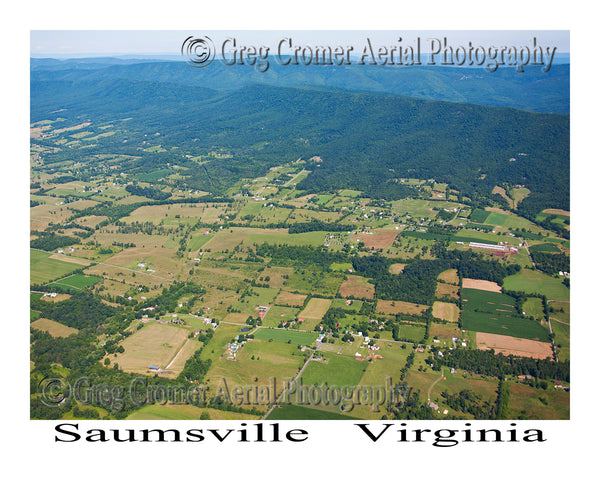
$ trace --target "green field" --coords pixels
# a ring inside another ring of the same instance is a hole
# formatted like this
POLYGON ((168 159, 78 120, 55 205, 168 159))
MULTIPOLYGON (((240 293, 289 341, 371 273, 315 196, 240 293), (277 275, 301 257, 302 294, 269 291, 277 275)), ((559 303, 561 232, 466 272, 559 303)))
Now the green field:
POLYGON ((317 337, 317 333, 309 332, 304 332, 291 330, 264 328, 260 328, 253 336, 258 339, 279 341, 280 342, 289 342, 300 345, 309 345, 315 341, 317 337))
POLYGON ((543 243, 541 244, 537 244, 529 246, 528 248, 530 252, 535 252, 533 251, 539 252, 558 253, 562 251, 553 243, 543 243))
POLYGON ((303 385, 325 385, 342 387, 347 386, 356 386, 360 381, 369 363, 363 361, 359 361, 351 357, 343 355, 338 355, 331 353, 324 353, 322 361, 311 361, 301 376, 303 385))
POLYGON ((525 318, 516 311, 514 298, 500 293, 471 289, 462 289, 461 295, 463 300, 462 327, 467 330, 504 335, 543 341, 548 341, 549 331, 536 321, 525 318))
POLYGON ((570 296, 569 288, 564 285, 561 279, 552 277, 541 272, 528 269, 522 269, 519 273, 505 278, 503 284, 503 288, 512 291, 522 291, 526 293, 535 293, 545 295, 548 299, 557 300, 569 300, 570 296))
POLYGON ((262 325, 268 327, 276 327, 282 322, 289 322, 295 320, 300 310, 299 308, 296 308, 284 306, 272 306, 269 310, 263 319, 262 325))
POLYGON ((94 276, 90 276, 81 274, 76 274, 66 277, 52 283, 51 285, 56 285, 70 287, 78 289, 83 289, 96 283, 102 281, 102 278, 94 276))
POLYGON ((476 223, 485 223, 490 213, 484 210, 479 209, 475 209, 471 214, 470 218, 471 222, 476 223))
POLYGON ((350 263, 334 263, 330 265, 330 270, 333 271, 346 272, 350 269, 352 269, 352 264, 350 263))
POLYGON ((485 221, 488 224, 500 226, 504 225, 508 217, 509 216, 504 214, 493 212, 488 215, 485 221))
POLYGON ((360 311, 364 301, 358 300, 351 300, 351 304, 347 305, 345 299, 333 299, 332 303, 330 308, 340 308, 346 310, 350 310, 356 312, 360 311))
POLYGON ((48 258, 52 255, 51 253, 30 249, 30 283, 35 284, 43 284, 65 276, 74 271, 81 268, 83 266, 73 263, 69 263, 54 259, 48 258))
POLYGON ((540 321, 544 319, 544 316, 542 299, 535 297, 533 297, 526 300, 523 305, 523 312, 528 316, 533 316, 536 320, 540 321))
POLYGON ((207 234, 201 233, 193 236, 189 241, 187 247, 188 251, 194 251, 198 250, 206 244, 209 240, 213 238, 214 233, 207 234))
POLYGON ((256 309, 259 306, 265 306, 272 305, 279 292, 280 289, 260 287, 252 287, 249 294, 239 300, 234 307, 243 313, 256 316, 258 312, 256 309))

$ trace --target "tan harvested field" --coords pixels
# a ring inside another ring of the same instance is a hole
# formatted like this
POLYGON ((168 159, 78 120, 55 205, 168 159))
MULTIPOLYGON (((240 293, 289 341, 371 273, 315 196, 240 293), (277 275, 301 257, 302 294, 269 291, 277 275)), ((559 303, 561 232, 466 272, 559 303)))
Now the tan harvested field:
POLYGON ((456 269, 449 269, 439 274, 437 278, 440 282, 442 282, 454 285, 458 285, 459 283, 459 279, 458 274, 456 269))
POLYGON ((458 299, 459 297, 458 293, 459 289, 459 286, 452 285, 444 283, 437 283, 436 292, 436 298, 444 298, 446 295, 450 298, 458 299))
POLYGON ((37 231, 45 230, 49 225, 51 223, 59 224, 63 222, 73 214, 65 205, 56 205, 42 204, 34 207, 30 208, 30 230, 37 231))
POLYGON ((180 219, 187 218, 191 218, 195 220, 200 220, 204 223, 214 223, 224 217, 227 206, 217 205, 219 206, 213 206, 209 204, 204 204, 196 203, 194 204, 154 205, 142 206, 131 213, 130 216, 123 219, 125 222, 136 221, 151 221, 155 223, 159 223, 167 217, 175 218, 178 214, 180 219))
POLYGON ((493 292, 502 293, 502 287, 495 282, 483 280, 479 280, 463 278, 462 288, 483 290, 493 292))
POLYGON ((139 247, 168 247, 177 248, 177 243, 167 236, 163 235, 150 235, 139 233, 113 233, 114 227, 106 227, 96 232, 89 238, 96 241, 101 245, 112 245, 114 242, 127 244, 132 243, 139 247))
POLYGON ((460 312, 459 308, 456 304, 452 303, 438 302, 434 302, 433 307, 432 313, 433 317, 452 322, 457 322, 459 317, 460 312))
POLYGON ((543 213, 554 214, 561 215, 570 216, 570 211, 568 211, 560 209, 546 209, 541 212, 543 213))
MULTIPOLYGON (((260 236, 265 235, 265 238, 272 234, 277 234, 288 235, 288 229, 266 229, 247 227, 235 227, 228 229, 219 231, 203 246, 203 250, 207 250, 209 249, 213 252, 222 252, 226 250, 231 250, 241 243, 247 240, 252 236, 255 236, 255 240, 257 243, 261 243, 260 236)), ((244 244, 248 246, 248 242, 244 244)))
POLYGON ((305 300, 307 296, 302 294, 297 294, 285 291, 282 290, 277 297, 274 302, 276 305, 291 306, 291 307, 298 306, 303 306, 305 300))
POLYGON ((82 199, 68 204, 68 207, 73 210, 81 210, 92 207, 98 204, 99 202, 92 200, 86 199, 82 199))
POLYGON ((461 332, 459 328, 457 323, 447 324, 441 324, 433 322, 430 324, 429 334, 431 338, 437 337, 441 339, 447 340, 451 340, 453 337, 457 338, 461 338, 461 332))
POLYGON ((59 134, 65 132, 72 131, 84 128, 90 125, 92 123, 90 122, 85 122, 81 124, 80 124, 70 127, 66 127, 58 129, 55 129, 51 132, 54 134, 59 134))
POLYGON ((43 126, 34 127, 30 126, 30 137, 36 139, 41 138, 42 136, 42 132, 46 131, 50 129, 50 125, 41 125, 43 126))
POLYGON ((175 355, 171 360, 167 366, 167 370, 171 373, 172 376, 177 376, 183 369, 188 358, 190 358, 196 350, 200 347, 200 343, 195 339, 191 339, 187 338, 183 346, 175 355))
MULTIPOLYGON (((150 365, 165 369, 175 357, 186 342, 190 331, 184 328, 152 322, 125 339, 121 344, 125 352, 110 357, 112 364, 117 363, 124 371, 139 374, 152 374, 156 373, 147 369, 150 365)), ((171 376, 176 376, 182 369, 186 360, 193 354, 194 348, 184 348, 179 354, 176 361, 169 369, 171 376)), ((196 341, 191 341, 193 345, 199 348, 201 344, 196 341)))
POLYGON ((33 329, 39 330, 48 332, 51 336, 56 337, 67 337, 70 335, 78 333, 77 329, 63 325, 55 321, 49 319, 43 318, 39 318, 30 324, 33 329))
POLYGON ((122 251, 105 260, 103 263, 128 268, 137 271, 146 271, 146 268, 137 266, 141 263, 154 272, 147 272, 154 275, 168 278, 172 278, 179 272, 182 267, 181 263, 176 256, 174 249, 151 247, 147 248, 138 246, 138 247, 129 248, 122 251))
POLYGON ((302 208, 306 206, 308 201, 312 198, 316 196, 316 194, 311 194, 303 196, 292 199, 286 200, 285 203, 288 204, 292 205, 298 208, 302 208))
POLYGON ((89 266, 91 262, 88 260, 84 258, 75 257, 67 255, 58 254, 54 254, 49 257, 49 258, 58 260, 79 265, 85 266, 89 266))
POLYGON ((246 313, 229 313, 222 321, 227 323, 246 324, 246 321, 249 316, 251 316, 246 313))
POLYGON ((505 355, 511 355, 540 359, 544 359, 552 356, 551 344, 533 340, 518 338, 502 335, 487 333, 477 332, 476 335, 477 348, 481 350, 493 349, 497 353, 501 353, 505 355))
POLYGON ((293 268, 283 267, 269 267, 261 273, 261 277, 270 277, 268 283, 271 288, 282 288, 286 280, 283 275, 291 276, 294 272, 293 268))
POLYGON ((374 296, 375 290, 375 286, 369 282, 366 278, 354 275, 348 275, 346 280, 340 285, 339 292, 342 297, 350 297, 372 299, 374 296))
POLYGON ((304 309, 298 316, 300 318, 321 320, 329 308, 331 304, 331 299, 315 298, 311 298, 307 305, 304 309))
POLYGON ((41 296, 40 300, 45 301, 51 303, 57 303, 68 299, 72 296, 68 294, 58 294, 54 297, 41 296))
POLYGON ((98 276, 115 281, 120 284, 124 281, 123 288, 127 291, 131 285, 145 285, 152 289, 161 285, 166 286, 170 284, 170 278, 158 277, 152 275, 139 272, 133 272, 122 267, 115 266, 104 264, 99 264, 90 267, 83 272, 86 274, 98 276))
POLYGON ((403 271, 406 264, 398 263, 390 265, 389 272, 392 274, 399 274, 403 271))
POLYGON ((108 219, 108 217, 104 216, 100 216, 91 215, 87 216, 81 217, 75 220, 75 223, 79 223, 77 224, 88 227, 93 228, 98 224, 103 221, 108 219))
POLYGON ((398 234, 398 232, 390 230, 373 230, 371 234, 357 234, 355 237, 363 241, 366 248, 383 249, 389 247, 393 242, 398 234))
POLYGON ((400 301, 396 301, 378 300, 377 305, 376 312, 384 314, 390 314, 394 315, 400 313, 410 314, 415 315, 420 315, 429 308, 429 306, 400 301))

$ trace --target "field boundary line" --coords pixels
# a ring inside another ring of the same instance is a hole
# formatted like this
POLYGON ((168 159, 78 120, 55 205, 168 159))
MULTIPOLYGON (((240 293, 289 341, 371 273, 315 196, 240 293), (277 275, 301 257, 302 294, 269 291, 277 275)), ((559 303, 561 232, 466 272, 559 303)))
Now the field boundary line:
POLYGON ((292 382, 289 382, 280 395, 262 418, 262 420, 266 420, 270 414, 279 403, 290 387, 297 382, 298 379, 312 359, 316 351, 314 350, 304 364, 292 382))
POLYGON ((440 377, 435 380, 430 386, 427 393, 428 403, 430 403, 430 394, 432 389, 438 382, 444 378, 444 370, 442 366, 441 370, 441 374, 440 377))
POLYGON ((190 339, 188 338, 187 337, 178 351, 167 366, 166 365, 165 370, 168 370, 178 357, 183 350, 186 345, 190 339))

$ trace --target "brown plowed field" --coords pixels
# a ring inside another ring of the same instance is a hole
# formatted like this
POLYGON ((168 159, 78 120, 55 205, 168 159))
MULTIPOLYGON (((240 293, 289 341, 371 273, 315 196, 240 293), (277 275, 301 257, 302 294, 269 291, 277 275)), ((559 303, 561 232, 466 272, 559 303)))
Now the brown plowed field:
POLYGON ((508 355, 512 354, 516 356, 527 357, 539 359, 544 359, 548 357, 552 357, 552 353, 551 344, 533 340, 518 338, 502 335, 487 333, 477 332, 476 335, 477 348, 481 350, 493 349, 497 353, 508 355))

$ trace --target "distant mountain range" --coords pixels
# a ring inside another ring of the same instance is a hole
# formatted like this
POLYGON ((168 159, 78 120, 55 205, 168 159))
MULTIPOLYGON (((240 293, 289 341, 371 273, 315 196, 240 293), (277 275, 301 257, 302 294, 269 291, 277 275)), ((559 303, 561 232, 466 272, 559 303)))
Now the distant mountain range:
POLYGON ((391 93, 417 98, 493 106, 501 106, 539 112, 568 114, 570 110, 570 64, 553 64, 551 69, 545 73, 538 67, 528 66, 523 73, 516 72, 514 67, 504 67, 491 74, 482 68, 459 68, 435 66, 377 66, 359 65, 325 66, 313 65, 283 66, 273 60, 267 72, 260 72, 251 66, 227 66, 218 60, 204 68, 195 68, 182 61, 95 57, 63 60, 44 58, 31 58, 31 81, 47 81, 64 80, 73 82, 118 79, 173 83, 178 85, 197 86, 224 91, 235 90, 250 84, 261 84, 290 87, 297 86, 312 86, 391 93))

